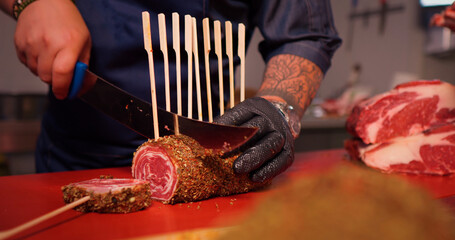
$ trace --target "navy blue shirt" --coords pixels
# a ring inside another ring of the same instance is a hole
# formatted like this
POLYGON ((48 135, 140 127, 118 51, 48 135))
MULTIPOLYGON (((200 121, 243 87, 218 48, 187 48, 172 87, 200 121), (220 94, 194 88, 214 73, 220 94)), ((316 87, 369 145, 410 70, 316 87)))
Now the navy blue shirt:
MULTIPOLYGON (((213 20, 220 20, 222 24, 223 40, 224 45, 224 23, 227 19, 233 23, 234 44, 236 44, 238 23, 245 23, 247 45, 256 26, 265 38, 259 45, 259 49, 265 61, 278 54, 294 54, 310 60, 320 67, 324 73, 330 66, 332 55, 341 43, 334 26, 329 0, 182 0, 150 1, 138 0, 76 0, 76 4, 85 20, 92 37, 92 49, 89 67, 92 71, 135 96, 150 101, 150 93, 148 59, 143 43, 142 26, 142 11, 149 11, 151 19, 152 41, 154 52, 156 82, 158 106, 165 107, 163 55, 160 53, 157 15, 162 12, 166 16, 169 56, 169 69, 171 76, 172 103, 176 103, 175 85, 175 56, 172 46, 172 13, 176 11, 180 15, 182 74, 182 96, 185 102, 187 98, 187 56, 184 50, 184 15, 189 14, 197 19, 198 29, 201 85, 203 94, 202 99, 206 99, 205 92, 205 76, 202 34, 202 19, 208 17, 210 21, 213 40, 213 20)), ((121 166, 130 165, 134 152, 146 139, 83 102, 79 100, 58 100, 49 92, 49 107, 43 119, 42 128, 36 151, 36 164, 38 172, 47 172, 121 166)), ((218 81, 212 80, 213 106, 218 106, 218 81)), ((216 56, 212 55, 211 69, 212 79, 218 79, 216 56)), ((229 79, 227 57, 224 55, 224 79, 229 79)), ((182 104, 184 113, 187 113, 186 104, 182 104)), ((176 113, 176 104, 172 104, 172 110, 176 113)), ((233 50, 235 56, 237 51, 236 45, 233 50)), ((235 64, 240 61, 235 57, 235 64)))

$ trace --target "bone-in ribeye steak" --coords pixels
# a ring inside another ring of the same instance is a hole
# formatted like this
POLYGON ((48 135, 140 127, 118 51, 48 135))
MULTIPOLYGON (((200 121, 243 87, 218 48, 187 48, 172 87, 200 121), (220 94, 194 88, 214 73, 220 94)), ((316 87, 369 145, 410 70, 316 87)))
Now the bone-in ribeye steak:
POLYGON ((345 147, 353 158, 359 159, 369 166, 387 172, 399 172, 419 174, 430 174, 443 175, 455 173, 455 86, 441 81, 415 81, 399 85, 389 92, 378 95, 361 103, 355 107, 347 121, 347 129, 355 138, 345 142, 345 147))
POLYGON ((196 201, 218 196, 224 196, 251 191, 269 184, 269 182, 261 183, 255 183, 249 180, 248 175, 236 175, 233 171, 233 163, 236 157, 221 158, 220 155, 208 149, 203 148, 198 142, 191 138, 183 135, 172 135, 162 137, 156 140, 152 139, 140 146, 134 154, 132 170, 133 177, 150 181, 152 198, 170 204, 196 201))
POLYGON ((385 172, 397 172, 417 174, 426 174, 443 175, 450 174, 455 172, 455 124, 445 124, 411 136, 395 138, 384 143, 371 144, 367 145, 358 140, 349 140, 346 144, 346 148, 349 149, 353 157, 361 159, 367 166, 378 169, 385 172))
POLYGON ((433 125, 450 122, 455 120, 455 86, 438 80, 430 81, 420 80, 399 85, 392 90, 383 94, 378 95, 362 102, 355 107, 347 120, 347 129, 353 136, 361 138, 363 142, 367 144, 374 143, 381 143, 393 138, 406 136, 416 134, 428 129, 433 125))

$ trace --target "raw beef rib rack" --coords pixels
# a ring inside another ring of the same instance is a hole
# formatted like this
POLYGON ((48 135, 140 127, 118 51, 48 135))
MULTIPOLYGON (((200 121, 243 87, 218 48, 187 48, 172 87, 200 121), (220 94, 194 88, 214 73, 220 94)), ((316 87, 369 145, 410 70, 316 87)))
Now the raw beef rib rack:
POLYGON ((455 86, 438 80, 432 81, 419 81, 411 82, 399 85, 387 93, 381 94, 362 102, 354 108, 351 114, 347 120, 347 129, 353 136, 361 138, 363 142, 367 144, 384 142, 392 138, 412 135, 424 131, 434 125, 455 121, 455 86))

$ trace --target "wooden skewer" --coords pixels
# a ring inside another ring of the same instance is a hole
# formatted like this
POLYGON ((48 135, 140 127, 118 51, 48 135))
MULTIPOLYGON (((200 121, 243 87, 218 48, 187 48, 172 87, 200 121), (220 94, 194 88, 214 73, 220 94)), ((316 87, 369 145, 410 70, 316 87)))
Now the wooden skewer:
POLYGON ((90 196, 86 196, 74 202, 73 202, 66 205, 43 215, 30 221, 13 228, 5 231, 0 232, 0 239, 5 239, 25 230, 38 224, 53 217, 73 208, 80 205, 84 203, 90 199, 90 196))
POLYGON ((182 114, 182 105, 181 84, 181 72, 180 41, 180 33, 179 18, 179 14, 175 12, 172 14, 173 32, 173 46, 176 56, 176 74, 177 96, 177 113, 180 117, 182 114))
POLYGON ((159 139, 159 134, 158 119, 157 108, 156 93, 155 78, 153 58, 152 42, 151 37, 150 20, 150 16, 148 11, 142 12, 143 29, 144 43, 144 47, 147 52, 148 56, 149 68, 150 81, 151 93, 152 111, 154 128, 154 135, 155 139, 159 139))
POLYGON ((166 29, 165 20, 165 14, 161 13, 159 14, 158 15, 159 33, 160 41, 160 48, 163 54, 164 65, 165 87, 166 109, 166 111, 171 111, 170 92, 169 68, 168 54, 167 43, 166 29))
POLYGON ((234 84, 234 76, 233 59, 233 55, 232 44, 233 46, 232 37, 232 25, 230 21, 226 21, 225 25, 226 29, 225 28, 226 34, 226 52, 229 62, 229 73, 230 83, 229 81, 230 87, 230 107, 233 108, 235 104, 235 98, 234 91, 235 93, 234 84))
POLYGON ((174 114, 173 116, 174 118, 174 131, 175 135, 179 135, 180 134, 179 129, 179 121, 178 116, 174 114))
POLYGON ((223 75, 222 55, 221 32, 221 25, 220 21, 216 20, 215 22, 214 20, 214 31, 215 51, 216 56, 217 54, 218 62, 218 67, 219 87, 219 91, 220 111, 220 115, 224 115, 224 96, 223 75))
MULTIPOLYGON (((176 54, 176 74, 177 96, 177 113, 180 117, 182 114, 182 105, 181 84, 181 69, 180 48, 180 33, 179 18, 179 14, 175 12, 172 14, 173 34, 173 47, 176 54)), ((174 131, 175 135, 179 135, 180 134, 179 129, 179 122, 178 118, 175 114, 174 117, 174 131)))
POLYGON ((198 50, 197 29, 196 20, 193 16, 192 21, 193 29, 192 33, 193 37, 193 51, 195 63, 195 67, 196 85, 197 96, 198 114, 198 120, 201 121, 203 120, 202 113, 201 91, 200 80, 199 63, 198 50))
POLYGON ((192 75, 193 77, 192 68, 192 19, 190 15, 185 15, 185 50, 187 53, 188 61, 188 114, 188 118, 192 119, 192 92, 193 94, 192 85, 192 75))
POLYGON ((213 113, 212 107, 211 88, 210 71, 210 67, 209 54, 211 49, 210 42, 210 38, 209 19, 204 17, 203 22, 203 30, 204 46, 205 64, 206 80, 207 100, 208 110, 208 114, 209 122, 213 122, 213 113))
POLYGON ((245 99, 245 25, 241 23, 240 23, 238 27, 238 55, 240 59, 240 102, 243 102, 245 99))

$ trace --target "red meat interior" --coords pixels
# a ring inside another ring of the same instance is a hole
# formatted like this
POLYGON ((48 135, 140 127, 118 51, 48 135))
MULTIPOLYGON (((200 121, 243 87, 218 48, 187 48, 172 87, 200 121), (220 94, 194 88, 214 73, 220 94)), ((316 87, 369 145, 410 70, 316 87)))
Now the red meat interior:
POLYGON ((150 181, 151 187, 151 197, 158 200, 169 200, 172 196, 175 190, 177 179, 175 172, 175 168, 173 164, 165 150, 159 147, 153 146, 142 146, 136 153, 132 171, 133 171, 133 177, 137 179, 142 179, 150 181))

